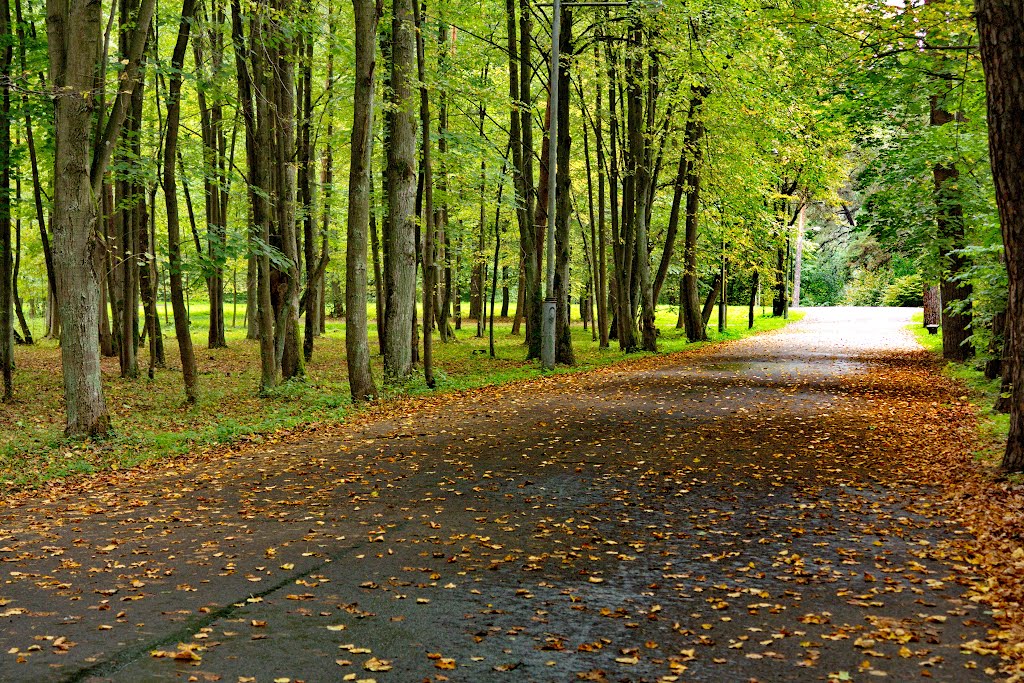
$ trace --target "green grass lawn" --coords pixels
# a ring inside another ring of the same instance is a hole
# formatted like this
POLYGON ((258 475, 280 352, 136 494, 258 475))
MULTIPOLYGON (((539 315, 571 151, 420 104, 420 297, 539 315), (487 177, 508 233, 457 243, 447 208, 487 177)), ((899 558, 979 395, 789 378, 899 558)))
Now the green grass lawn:
MULTIPOLYGON (((134 465, 207 447, 315 423, 342 421, 353 410, 347 382, 343 320, 328 320, 325 334, 317 339, 305 380, 285 383, 266 396, 258 397, 259 351, 257 342, 245 339, 241 304, 234 326, 230 301, 226 307, 228 349, 206 349, 209 305, 193 301, 190 312, 199 373, 200 399, 196 405, 184 405, 179 356, 172 326, 162 319, 167 369, 157 369, 155 379, 145 378, 149 349, 139 349, 139 363, 144 377, 130 381, 120 378, 117 358, 103 358, 104 387, 116 434, 101 441, 69 441, 62 436, 64 421, 60 353, 56 342, 47 340, 16 348, 15 402, 0 405, 0 487, 35 485, 51 479, 134 465)), ((522 336, 511 336, 511 319, 495 320, 496 359, 488 357, 488 337, 475 338, 476 322, 467 319, 453 342, 441 343, 435 334, 434 350, 437 391, 459 390, 535 377, 541 373, 538 362, 526 360, 522 336)), ((577 318, 572 326, 577 365, 557 368, 556 373, 579 372, 627 359, 613 340, 611 349, 601 349, 577 318)), ((757 314, 754 330, 747 330, 747 308, 730 305, 728 327, 722 335, 717 332, 717 310, 709 327, 712 343, 785 326, 787 321, 757 314)), ((683 331, 675 328, 677 308, 663 305, 656 311, 661 354, 702 346, 687 343, 683 331)), ((429 393, 420 373, 400 390, 391 389, 382 396, 429 393)), ((381 367, 374 320, 370 325, 374 375, 379 381, 381 367)), ((41 330, 41 321, 35 320, 32 331, 41 330)), ((791 321, 803 315, 793 311, 791 321)), ((651 354, 630 354, 630 359, 651 354)))

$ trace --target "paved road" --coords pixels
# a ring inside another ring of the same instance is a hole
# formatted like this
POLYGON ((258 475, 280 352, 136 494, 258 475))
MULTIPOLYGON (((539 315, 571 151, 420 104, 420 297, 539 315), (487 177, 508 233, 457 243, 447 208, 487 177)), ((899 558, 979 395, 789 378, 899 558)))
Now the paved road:
POLYGON ((991 620, 963 594, 964 572, 932 559, 931 549, 957 534, 929 502, 936 494, 906 466, 922 454, 916 424, 927 406, 952 399, 927 379, 927 361, 904 329, 910 313, 897 309, 818 309, 785 330, 712 349, 571 377, 562 376, 403 406, 375 420, 294 441, 270 442, 220 457, 169 463, 6 502, 0 514, 0 681, 467 681, 716 681, 933 680, 962 682, 992 680, 993 658, 960 645, 984 639, 991 620))

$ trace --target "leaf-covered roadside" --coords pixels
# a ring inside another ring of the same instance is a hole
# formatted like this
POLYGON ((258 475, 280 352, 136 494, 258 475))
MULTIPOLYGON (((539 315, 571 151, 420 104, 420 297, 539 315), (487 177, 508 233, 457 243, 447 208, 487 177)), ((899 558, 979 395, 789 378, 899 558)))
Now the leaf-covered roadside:
MULTIPOLYGON (((957 397, 955 401, 935 406, 935 415, 922 420, 922 453, 930 454, 921 461, 922 477, 941 483, 945 491, 944 509, 968 532, 957 537, 958 543, 934 549, 933 556, 961 566, 966 574, 977 576, 970 586, 970 599, 990 606, 1001 629, 991 634, 988 646, 997 650, 1006 663, 1007 681, 1024 681, 1024 485, 1018 477, 1005 478, 997 471, 1003 443, 991 428, 978 427, 994 397, 965 387, 961 380, 941 375, 938 360, 931 380, 944 389, 945 395, 957 397)), ((951 365, 953 375, 964 376, 964 370, 951 365)))

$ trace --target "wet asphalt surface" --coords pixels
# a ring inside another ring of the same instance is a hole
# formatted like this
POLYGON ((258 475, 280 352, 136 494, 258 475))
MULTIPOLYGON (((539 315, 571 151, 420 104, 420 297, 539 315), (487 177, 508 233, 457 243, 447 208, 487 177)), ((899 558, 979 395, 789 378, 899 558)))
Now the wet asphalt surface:
POLYGON ((0 509, 0 681, 579 681, 994 681, 995 658, 977 651, 993 621, 962 593, 970 570, 933 560, 930 550, 957 533, 930 502, 938 495, 928 484, 892 474, 903 453, 916 449, 914 426, 919 404, 945 400, 899 374, 887 385, 885 357, 912 349, 907 310, 810 310, 805 320, 777 332, 689 355, 649 360, 635 366, 468 393, 376 422, 287 442, 262 444, 220 458, 179 462, 8 501, 0 509))

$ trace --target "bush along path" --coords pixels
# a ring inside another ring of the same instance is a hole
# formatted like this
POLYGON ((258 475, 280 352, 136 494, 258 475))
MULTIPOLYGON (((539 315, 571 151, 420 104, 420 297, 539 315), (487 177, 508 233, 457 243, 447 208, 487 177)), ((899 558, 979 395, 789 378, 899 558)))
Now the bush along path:
POLYGON ((0 678, 29 681, 663 681, 986 681, 1014 671, 1013 612, 985 600, 1007 601, 1019 576, 985 558, 967 521, 986 523, 956 488, 972 477, 972 409, 905 329, 905 311, 823 308, 779 332, 689 353, 406 403, 393 403, 345 427, 16 495, 0 507, 0 678))

